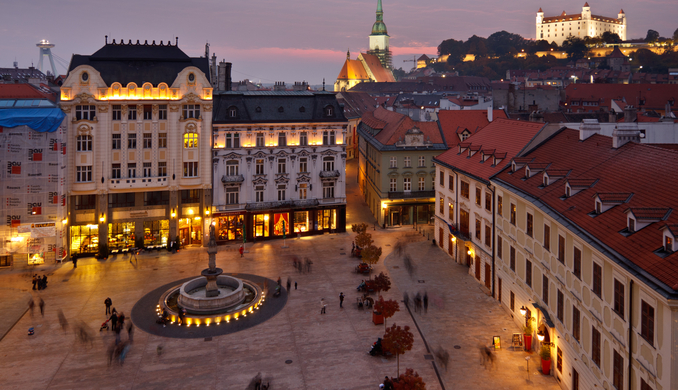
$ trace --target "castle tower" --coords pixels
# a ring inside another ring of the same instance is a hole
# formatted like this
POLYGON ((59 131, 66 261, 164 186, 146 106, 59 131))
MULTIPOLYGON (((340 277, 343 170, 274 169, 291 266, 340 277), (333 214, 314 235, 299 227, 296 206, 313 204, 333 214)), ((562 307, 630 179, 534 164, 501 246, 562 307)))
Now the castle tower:
POLYGON ((378 56, 383 68, 392 69, 391 54, 389 47, 389 37, 385 23, 383 21, 383 13, 381 0, 378 0, 376 15, 376 20, 372 27, 372 31, 369 37, 369 49, 368 54, 372 54, 378 56))
POLYGON ((539 40, 544 39, 543 30, 541 27, 544 19, 544 13, 541 7, 540 7, 537 13, 536 20, 536 34, 535 36, 537 40, 539 40))
POLYGON ((618 20, 621 22, 620 31, 618 34, 619 36, 622 40, 626 40, 627 38, 626 31, 627 21, 626 16, 623 10, 624 9, 621 9, 618 15, 618 20))
POLYGON ((39 55, 38 70, 46 74, 45 70, 43 68, 43 60, 45 56, 48 57, 51 67, 52 75, 56 77, 57 76, 55 64, 52 56, 51 49, 56 45, 48 43, 50 42, 44 39, 35 45, 40 48, 39 55))

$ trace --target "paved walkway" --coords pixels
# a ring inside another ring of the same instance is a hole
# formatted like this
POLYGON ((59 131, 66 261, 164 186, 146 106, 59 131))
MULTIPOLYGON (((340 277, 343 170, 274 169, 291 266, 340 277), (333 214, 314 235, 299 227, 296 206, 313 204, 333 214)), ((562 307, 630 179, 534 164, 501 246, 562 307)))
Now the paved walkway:
MULTIPOLYGON (((395 376, 396 360, 368 356, 369 347, 385 330, 371 323, 371 312, 357 309, 354 303, 358 294, 355 289, 363 277, 352 272, 358 260, 349 257, 352 232, 287 240, 288 249, 282 249, 280 241, 257 242, 241 260, 235 246, 219 248, 216 265, 228 272, 256 274, 272 279, 290 277, 299 284, 296 290, 292 287, 287 304, 277 316, 255 327, 232 334, 205 339, 168 339, 137 330, 124 365, 108 364, 107 351, 114 337, 112 332, 97 332, 104 319, 104 298, 111 297, 117 310, 129 314, 133 306, 143 295, 165 284, 197 274, 207 265, 207 255, 202 248, 186 249, 175 255, 159 252, 142 255, 137 262, 130 262, 128 257, 120 256, 103 261, 81 259, 76 270, 69 264, 41 267, 38 272, 52 273, 48 289, 38 292, 30 291, 30 272, 22 270, 0 270, 0 286, 41 297, 47 302, 45 316, 24 314, 0 342, 0 374, 3 389, 63 389, 84 388, 173 389, 177 388, 245 389, 257 372, 271 381, 273 389, 375 389, 385 375, 395 376), (293 255, 311 258, 314 262, 311 274, 299 274, 290 264, 293 255), (76 340, 72 330, 81 322, 93 332, 93 342, 84 344, 76 340), (70 325, 62 330, 57 317, 58 310, 62 310, 70 325), (320 315, 320 298, 327 301, 327 314, 320 315), (346 294, 343 310, 339 308, 339 292, 346 294), (26 330, 35 325, 36 334, 28 337, 26 330)), ((538 377, 533 363, 528 383, 524 361, 525 353, 505 349, 498 353, 497 370, 488 373, 478 364, 477 343, 488 343, 492 335, 501 335, 505 345, 516 328, 498 304, 484 294, 465 268, 452 262, 420 234, 409 228, 377 230, 371 231, 377 244, 383 247, 385 260, 375 266, 375 272, 389 272, 393 281, 393 288, 383 295, 388 299, 401 299, 403 291, 428 290, 431 301, 428 314, 412 316, 404 309, 388 320, 388 324, 408 325, 414 330, 416 321, 429 345, 450 351, 448 370, 440 370, 445 389, 557 388, 553 377, 538 377), (407 249, 418 266, 414 279, 404 272, 400 259, 388 256, 397 240, 412 242, 407 249)), ((416 332, 414 347, 400 358, 401 371, 410 366, 423 377, 429 390, 442 389, 423 338, 416 332)), ((374 221, 355 188, 355 180, 349 179, 348 224, 374 221)), ((16 299, 15 307, 25 311, 26 300, 16 299)))

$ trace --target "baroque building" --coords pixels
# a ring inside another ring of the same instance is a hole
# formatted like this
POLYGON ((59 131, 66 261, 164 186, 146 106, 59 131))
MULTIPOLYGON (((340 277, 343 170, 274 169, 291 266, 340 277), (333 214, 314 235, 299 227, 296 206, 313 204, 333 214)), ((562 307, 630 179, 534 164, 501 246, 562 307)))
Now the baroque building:
POLYGON ((622 40, 626 40, 627 34, 627 19, 622 8, 616 18, 591 14, 591 8, 587 1, 582 8, 581 13, 568 15, 564 10, 559 16, 551 16, 545 17, 541 7, 536 16, 536 39, 550 42, 554 42, 560 46, 566 40, 571 36, 583 39, 587 36, 592 37, 600 37, 606 31, 617 34, 622 40))
POLYGON ((211 203, 211 144, 212 88, 210 83, 208 57, 191 58, 178 48, 178 43, 110 42, 106 39, 106 45, 91 55, 73 55, 67 77, 61 89, 61 103, 68 125, 67 139, 71 146, 67 150, 69 197, 69 253, 73 255, 97 253, 101 256, 135 248, 160 248, 177 239, 183 245, 200 245, 203 241, 203 224, 211 203))
POLYGON ((344 232, 346 223, 346 180, 345 176, 347 127, 348 123, 334 94, 329 92, 291 91, 270 92, 266 91, 230 92, 219 91, 215 95, 215 110, 213 124, 213 187, 214 191, 212 217, 219 243, 253 241, 294 235, 301 236, 331 232, 344 232))

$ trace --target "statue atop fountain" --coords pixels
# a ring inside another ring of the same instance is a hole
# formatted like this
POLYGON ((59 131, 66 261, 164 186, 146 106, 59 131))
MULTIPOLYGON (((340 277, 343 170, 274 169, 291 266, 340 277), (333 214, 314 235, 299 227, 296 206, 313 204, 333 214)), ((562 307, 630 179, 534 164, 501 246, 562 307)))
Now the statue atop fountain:
POLYGON ((208 255, 208 268, 203 270, 200 274, 207 279, 206 290, 206 297, 217 297, 220 293, 217 284, 217 277, 222 274, 223 270, 219 268, 216 268, 216 260, 217 246, 214 225, 209 224, 209 238, 207 251, 208 255))

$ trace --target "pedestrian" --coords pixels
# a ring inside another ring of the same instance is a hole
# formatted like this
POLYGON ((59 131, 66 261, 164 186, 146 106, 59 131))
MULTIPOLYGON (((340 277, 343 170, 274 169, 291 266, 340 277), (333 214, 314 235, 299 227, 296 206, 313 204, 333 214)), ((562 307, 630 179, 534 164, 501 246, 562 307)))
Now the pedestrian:
POLYGON ((184 309, 180 309, 178 313, 178 325, 182 325, 184 322, 184 316, 185 314, 184 309))
POLYGON ((134 327, 132 322, 130 321, 127 327, 128 337, 129 342, 132 343, 133 341, 133 337, 134 327))
POLYGON ((280 286, 281 286, 281 277, 279 276, 277 280, 277 285, 280 286))
POLYGON ((383 386, 384 390, 393 390, 393 383, 389 377, 387 376, 385 376, 385 378, 383 382, 383 386))
POLYGON ((423 298, 423 302, 424 312, 427 313, 428 305, 428 295, 426 291, 425 292, 423 298))
POLYGON ((47 283, 47 276, 45 275, 43 275, 42 280, 42 288, 43 290, 46 289, 47 283))
POLYGON ((61 309, 59 309, 57 315, 58 313, 58 318, 60 325, 62 328, 65 332, 68 326, 68 322, 65 317, 61 309))
POLYGON ((120 336, 122 326, 119 324, 116 326, 114 326, 115 336, 115 343, 117 346, 120 342, 121 341, 120 336))
POLYGON ((118 316, 118 320, 119 326, 121 329, 124 329, 124 325, 125 317, 124 313, 121 312, 118 316))
POLYGON ((33 316, 35 303, 34 304, 34 299, 33 301, 32 297, 28 304, 31 314, 31 316, 33 316))
POLYGON ((41 314, 44 318, 44 308, 45 304, 42 298, 39 298, 39 306, 41 314))
POLYGON ((297 290, 297 284, 296 280, 294 284, 295 290, 297 290))
POLYGON ((414 299, 415 307, 415 312, 420 312, 421 308, 422 298, 421 299, 421 294, 418 292, 415 297, 414 299))
POLYGON ((73 268, 77 268, 77 264, 78 258, 77 256, 73 256, 72 260, 73 266, 73 268))
POLYGON ((134 260, 137 260, 137 255, 138 251, 137 248, 133 248, 132 251, 132 256, 130 258, 130 263, 132 259, 133 256, 134 260))
POLYGON ((325 298, 321 298, 321 310, 320 314, 326 314, 326 305, 324 299, 325 298))
POLYGON ((37 289, 38 277, 38 276, 39 275, 35 274, 32 279, 32 289, 35 290, 37 289))
POLYGON ((240 257, 242 258, 244 253, 244 249, 242 245, 241 245, 239 249, 240 257))
POLYGON ((343 292, 340 292, 339 298, 340 302, 340 308, 343 308, 344 295, 343 292))
POLYGON ((117 326, 118 321, 118 317, 117 312, 115 308, 113 308, 112 311, 112 313, 110 317, 111 325, 112 329, 115 330, 117 326))
POLYGON ((110 315, 111 314, 111 310, 110 309, 112 305, 112 301, 110 297, 107 297, 104 302, 104 303, 106 307, 106 315, 110 315))
POLYGON ((288 276, 287 280, 286 285, 288 293, 289 293, 291 286, 291 280, 288 276))
POLYGON ((404 292, 403 295, 403 301, 406 307, 409 307, 409 296, 407 292, 404 292))

